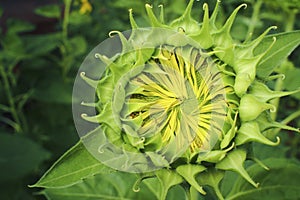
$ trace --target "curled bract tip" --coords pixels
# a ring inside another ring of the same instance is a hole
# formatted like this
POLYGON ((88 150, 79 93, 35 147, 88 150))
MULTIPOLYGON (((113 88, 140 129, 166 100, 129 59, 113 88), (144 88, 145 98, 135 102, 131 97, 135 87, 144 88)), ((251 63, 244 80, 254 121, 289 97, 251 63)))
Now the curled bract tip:
POLYGON ((151 8, 152 10, 152 6, 149 4, 145 4, 146 9, 147 8, 151 8))
POLYGON ((203 10, 206 10, 204 9, 208 8, 208 4, 206 3, 204 3, 203 6, 203 10))
POLYGON ((280 137, 277 136, 276 139, 276 143, 275 141, 274 146, 281 144, 280 143, 280 137))
POLYGON ((108 37, 112 37, 116 34, 122 34, 118 31, 110 31, 108 35, 110 36, 108 37))
POLYGON ((245 10, 247 8, 247 4, 245 3, 244 3, 240 5, 242 6, 240 7, 244 7, 245 10))
POLYGON ((138 178, 140 179, 137 179, 132 188, 133 191, 135 192, 139 192, 140 190, 139 184, 141 183, 142 179, 143 178, 138 178))
POLYGON ((80 75, 81 76, 85 76, 87 74, 85 72, 81 72, 80 75))
POLYGON ((98 151, 100 154, 104 153, 103 146, 102 144, 98 149, 98 151))
POLYGON ((275 105, 269 104, 271 105, 270 112, 272 112, 272 113, 276 112, 277 109, 275 105))
POLYGON ((81 116, 83 118, 84 118, 88 116, 86 113, 82 113, 81 116))

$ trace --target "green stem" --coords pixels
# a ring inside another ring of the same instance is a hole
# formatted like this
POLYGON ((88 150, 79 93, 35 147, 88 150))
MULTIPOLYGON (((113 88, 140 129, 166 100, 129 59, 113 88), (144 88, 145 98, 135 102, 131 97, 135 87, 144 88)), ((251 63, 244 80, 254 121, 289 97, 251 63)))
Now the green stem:
POLYGON ((13 97, 11 91, 11 87, 8 78, 7 73, 5 71, 4 67, 0 62, 0 74, 3 80, 4 91, 5 91, 10 108, 10 112, 14 120, 18 126, 16 127, 14 126, 15 131, 19 133, 23 132, 22 131, 21 124, 21 122, 17 113, 16 104, 13 97))
POLYGON ((300 110, 298 111, 297 111, 293 113, 287 117, 283 120, 280 122, 283 124, 287 124, 293 120, 299 117, 300 117, 300 110))
MULTIPOLYGON (((275 91, 281 91, 283 87, 283 79, 280 78, 276 80, 275 85, 275 91)), ((270 101, 271 103, 272 104, 277 108, 278 108, 280 101, 280 98, 275 98, 277 99, 274 99, 270 101)), ((278 109, 277 109, 274 111, 276 112, 271 112, 271 118, 274 120, 276 120, 277 115, 278 111, 278 109)))
POLYGON ((68 66, 65 65, 66 61, 65 61, 67 56, 67 52, 66 45, 68 38, 68 29, 70 13, 71 8, 72 0, 64 0, 65 4, 63 20, 62 25, 62 44, 60 47, 60 51, 62 55, 62 66, 61 64, 62 70, 62 75, 65 80, 68 72, 68 66))
POLYGON ((247 33, 248 40, 249 39, 250 39, 252 34, 253 34, 256 24, 258 23, 260 19, 259 18, 260 10, 263 2, 261 1, 263 0, 259 0, 254 4, 252 16, 250 21, 249 26, 247 33))
POLYGON ((214 188, 214 190, 219 200, 224 200, 224 198, 219 189, 220 188, 214 188))
POLYGON ((72 0, 65 0, 64 3, 65 1, 65 6, 63 19, 62 30, 62 34, 63 40, 66 40, 68 36, 68 29, 69 19, 70 11, 72 0))
POLYGON ((288 32, 293 30, 294 28, 296 13, 293 11, 292 11, 288 13, 288 18, 285 22, 285 31, 288 32))

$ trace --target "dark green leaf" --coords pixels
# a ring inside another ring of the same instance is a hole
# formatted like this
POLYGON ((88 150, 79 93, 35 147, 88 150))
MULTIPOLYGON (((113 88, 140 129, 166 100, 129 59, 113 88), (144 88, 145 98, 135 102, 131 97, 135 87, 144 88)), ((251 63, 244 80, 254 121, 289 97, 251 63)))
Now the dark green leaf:
MULTIPOLYGON (((112 200, 136 200, 140 199, 147 200, 153 200, 158 199, 157 193, 160 189, 160 184, 158 178, 150 178, 145 180, 138 185, 136 185, 137 175, 129 173, 119 172, 113 172, 109 174, 99 174, 84 180, 81 182, 76 184, 69 187, 59 188, 48 188, 41 192, 43 194, 49 199, 58 200, 91 200, 95 199, 112 200), (157 188, 154 191, 152 187, 157 188)), ((178 185, 173 187, 169 190, 168 195, 166 199, 170 200, 173 199, 186 199, 185 192, 182 187, 178 185)))
POLYGON ((88 152, 80 140, 79 142, 63 155, 44 175, 37 183, 30 187, 36 187, 53 188, 67 186, 80 182, 85 178, 92 176, 98 173, 106 173, 110 170, 88 152))
POLYGON ((300 195, 300 169, 299 162, 297 163, 290 160, 285 159, 281 159, 271 158, 263 161, 266 165, 270 167, 269 172, 257 164, 251 166, 247 170, 254 180, 258 181, 260 184, 258 188, 255 188, 247 182, 241 178, 237 179, 233 188, 229 194, 226 199, 231 200, 263 200, 267 199, 278 200, 295 200, 299 199, 300 195))
POLYGON ((85 39, 81 36, 76 36, 70 39, 68 44, 70 45, 66 46, 69 48, 70 54, 76 55, 80 55, 84 53, 86 53, 87 45, 87 43, 85 39))
POLYGON ((81 182, 69 187, 61 188, 51 188, 47 189, 42 192, 48 199, 59 200, 91 200, 95 199, 112 200, 131 200, 135 199, 154 200, 156 199, 153 193, 151 193, 147 187, 143 184, 141 184, 138 192, 133 192, 134 185, 137 179, 136 175, 128 173, 116 172, 108 174, 100 174, 86 179, 81 182))
POLYGON ((272 73, 275 67, 279 66, 290 54, 300 43, 300 31, 295 31, 291 32, 288 32, 277 34, 267 36, 255 49, 254 54, 257 55, 266 51, 272 43, 273 42, 273 38, 276 37, 276 41, 275 43, 269 51, 263 57, 257 67, 257 73, 259 77, 266 77, 272 73))
POLYGON ((87 24, 91 22, 91 17, 87 15, 83 15, 81 14, 77 11, 74 11, 70 13, 70 16, 69 23, 73 25, 87 24))
POLYGON ((35 13, 42 16, 50 18, 59 18, 60 16, 61 10, 59 6, 57 5, 45 5, 47 6, 40 7, 35 10, 35 13))
POLYGON ((23 38, 25 48, 28 55, 32 55, 36 56, 40 55, 44 55, 47 53, 49 53, 57 47, 60 43, 60 39, 61 35, 58 33, 53 33, 51 34, 36 35, 28 36, 23 38))
MULTIPOLYGON (((292 91, 295 90, 300 89, 300 68, 293 68, 295 69, 290 69, 286 71, 285 76, 286 78, 284 80, 284 87, 288 90, 292 91)), ((299 99, 300 99, 300 94, 298 91, 298 93, 291 95, 299 99)))
POLYGON ((23 32, 26 32, 34 30, 35 26, 32 24, 28 22, 22 20, 12 19, 8 19, 7 22, 7 30, 8 28, 7 34, 11 34, 23 32))
POLYGON ((28 174, 33 172, 43 161, 49 158, 49 153, 40 146, 29 139, 18 135, 13 135, 4 133, 0 133, 0 182, 5 182, 7 181, 19 179, 24 176, 28 174))
POLYGON ((45 79, 41 80, 40 81, 32 96, 35 99, 43 102, 60 103, 71 104, 72 100, 72 87, 73 87, 72 83, 64 82, 60 76, 61 75, 50 74, 49 72, 48 76, 45 76, 45 79))

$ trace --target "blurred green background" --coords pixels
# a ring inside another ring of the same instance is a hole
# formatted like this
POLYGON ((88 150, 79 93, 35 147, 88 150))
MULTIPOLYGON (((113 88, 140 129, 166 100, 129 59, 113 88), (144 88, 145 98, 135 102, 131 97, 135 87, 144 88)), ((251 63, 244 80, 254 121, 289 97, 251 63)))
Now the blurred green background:
MULTIPOLYGON (((38 195, 38 190, 29 188, 26 186, 35 183, 57 158, 79 139, 73 123, 72 112, 72 92, 73 82, 81 63, 87 54, 97 45, 108 37, 109 31, 116 30, 124 31, 130 29, 128 17, 128 9, 132 8, 137 22, 143 26, 147 26, 144 7, 145 2, 153 5, 154 10, 158 12, 158 5, 163 4, 167 21, 176 18, 183 12, 188 1, 185 0, 55 0, 0 0, 0 139, 0 199, 11 200, 44 199, 43 196, 38 195)), ((232 34, 238 40, 244 40, 249 33, 253 32, 254 37, 258 35, 269 26, 275 25, 279 28, 271 33, 296 30, 300 30, 300 0, 282 0, 223 0, 218 23, 222 23, 237 5, 246 2, 248 6, 247 10, 242 10, 236 20, 232 34)), ((286 73, 286 79, 282 82, 281 89, 292 90, 300 87, 300 51, 298 47, 285 62, 277 68, 277 73, 286 73)), ((285 156, 300 159, 300 136, 294 133, 284 132, 281 134, 282 142, 280 148, 285 156)), ((281 99, 280 106, 277 117, 279 121, 283 119, 291 113, 300 109, 300 94, 281 99)), ((202 0, 194 6, 194 19, 202 19, 202 0)), ((290 125, 300 127, 299 116, 295 116, 290 125)), ((208 0, 212 10, 216 1, 208 0)))

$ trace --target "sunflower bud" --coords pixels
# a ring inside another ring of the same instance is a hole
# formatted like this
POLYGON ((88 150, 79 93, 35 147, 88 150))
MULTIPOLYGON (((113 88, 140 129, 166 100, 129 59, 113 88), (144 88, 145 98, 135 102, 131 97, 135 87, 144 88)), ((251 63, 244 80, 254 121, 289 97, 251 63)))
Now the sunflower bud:
MULTIPOLYGON (((97 127, 89 128, 89 132, 82 137, 82 141, 90 152, 104 164, 117 170, 136 173, 153 173, 165 187, 162 192, 162 200, 166 195, 168 190, 172 185, 168 184, 162 177, 168 176, 168 180, 173 180, 177 185, 184 181, 201 193, 206 194, 201 185, 205 180, 195 178, 200 174, 207 176, 216 176, 219 181, 223 178, 223 172, 229 170, 237 172, 256 188, 258 186, 243 167, 248 153, 244 146, 251 142, 257 142, 274 146, 280 142, 279 137, 275 143, 266 137, 264 131, 271 128, 285 128, 289 130, 299 130, 274 122, 270 117, 270 111, 275 111, 276 107, 268 102, 272 99, 292 94, 296 92, 288 92, 272 91, 261 81, 257 80, 256 67, 268 50, 255 56, 253 51, 272 27, 268 29, 255 40, 237 44, 230 34, 237 13, 245 4, 236 8, 226 21, 222 27, 216 26, 219 4, 218 0, 212 15, 209 14, 208 4, 204 4, 203 22, 199 23, 191 17, 191 11, 194 1, 191 0, 182 16, 168 24, 164 22, 162 5, 160 18, 157 18, 149 4, 145 6, 147 15, 152 27, 148 28, 140 28, 133 16, 133 10, 129 10, 129 17, 132 30, 128 32, 113 31, 109 34, 110 39, 95 49, 82 66, 80 76, 92 89, 91 95, 84 91, 81 97, 85 103, 87 95, 90 102, 81 104, 93 110, 89 110, 81 115, 84 120, 96 124, 97 127), (96 66, 94 58, 98 59, 100 67, 96 66), (95 64, 96 68, 90 67, 95 64)), ((275 38, 269 48, 276 42, 275 38)), ((85 122, 80 121, 79 125, 85 122)))

